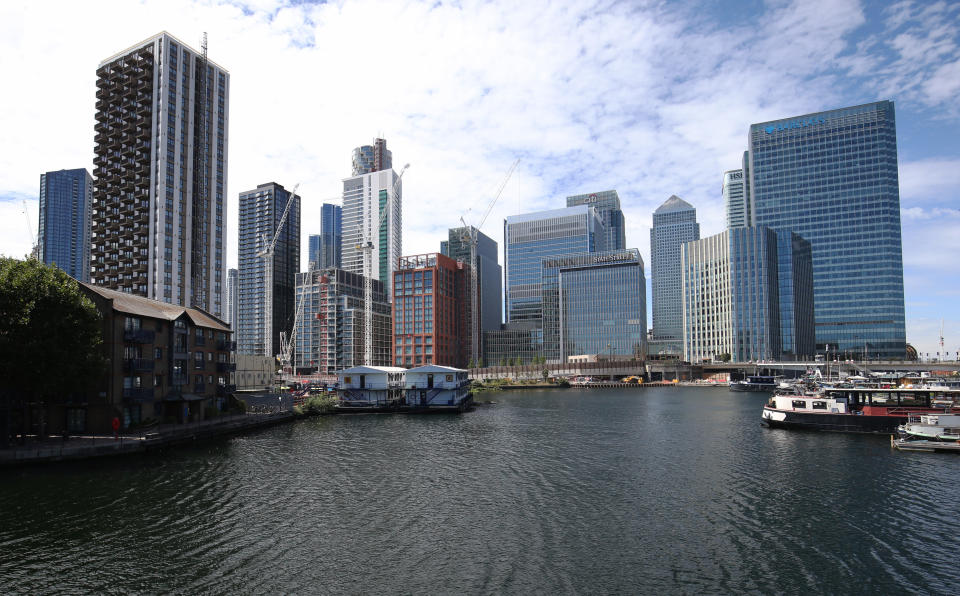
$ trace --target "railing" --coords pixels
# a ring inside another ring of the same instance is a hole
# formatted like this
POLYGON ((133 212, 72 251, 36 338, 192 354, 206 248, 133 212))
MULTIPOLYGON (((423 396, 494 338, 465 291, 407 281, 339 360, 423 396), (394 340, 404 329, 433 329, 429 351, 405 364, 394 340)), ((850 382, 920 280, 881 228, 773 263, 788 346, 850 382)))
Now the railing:
POLYGON ((197 384, 193 384, 193 393, 196 394, 203 394, 205 391, 205 384, 201 383, 197 384))
POLYGON ((232 372, 236 371, 236 363, 228 363, 218 362, 216 368, 217 372, 232 372))
POLYGON ((124 330, 124 341, 139 343, 154 343, 156 333, 155 331, 139 329, 124 330))
POLYGON ((135 400, 146 400, 154 398, 154 390, 152 387, 148 388, 141 387, 139 388, 123 388, 122 393, 123 398, 135 400))
POLYGON ((217 342, 216 347, 217 350, 226 351, 236 351, 236 342, 234 341, 221 340, 217 342))
POLYGON ((133 359, 126 359, 124 362, 124 368, 126 371, 143 372, 152 372, 154 369, 155 361, 151 359, 137 358, 133 359))

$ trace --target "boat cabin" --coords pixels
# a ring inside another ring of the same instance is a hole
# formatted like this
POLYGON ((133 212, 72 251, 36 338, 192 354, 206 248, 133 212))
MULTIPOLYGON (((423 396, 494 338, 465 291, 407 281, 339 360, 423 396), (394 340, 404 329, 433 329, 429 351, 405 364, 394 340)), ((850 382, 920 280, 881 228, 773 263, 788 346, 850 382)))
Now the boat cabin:
POLYGON ((470 396, 469 389, 470 383, 467 370, 437 365, 425 365, 406 370, 404 387, 406 395, 406 402, 409 406, 446 409, 459 409, 464 402, 470 396))
POLYGON ((778 410, 823 413, 846 414, 850 413, 846 397, 836 397, 793 395, 776 395, 770 398, 769 406, 778 410))
POLYGON ((396 367, 372 366, 357 366, 337 372, 341 396, 341 405, 346 406, 360 406, 364 407, 388 405, 403 399, 403 386, 405 369, 396 367))

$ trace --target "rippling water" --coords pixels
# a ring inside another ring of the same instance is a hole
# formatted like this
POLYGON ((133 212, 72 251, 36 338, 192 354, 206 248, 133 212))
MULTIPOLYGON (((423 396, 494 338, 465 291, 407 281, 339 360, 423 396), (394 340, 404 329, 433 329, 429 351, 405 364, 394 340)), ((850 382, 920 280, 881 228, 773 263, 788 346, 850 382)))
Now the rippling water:
POLYGON ((948 454, 905 454, 891 451, 887 438, 769 430, 758 424, 764 395, 730 393, 723 389, 666 389, 537 391, 493 394, 498 403, 461 416, 344 416, 312 419, 243 436, 147 456, 0 471, 0 593, 157 593, 691 593, 956 593, 960 539, 959 457, 948 454))

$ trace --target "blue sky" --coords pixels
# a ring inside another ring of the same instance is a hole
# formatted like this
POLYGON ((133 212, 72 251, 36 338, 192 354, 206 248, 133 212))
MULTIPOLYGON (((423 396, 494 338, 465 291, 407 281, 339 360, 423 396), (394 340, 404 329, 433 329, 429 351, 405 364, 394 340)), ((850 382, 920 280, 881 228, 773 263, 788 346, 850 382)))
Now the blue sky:
POLYGON ((228 195, 228 262, 235 265, 237 193, 268 181, 302 185, 304 237, 319 220, 320 203, 338 196, 352 147, 384 135, 398 165, 412 163, 404 179, 404 253, 435 252, 448 227, 479 217, 514 158, 523 161, 482 230, 502 244, 502 219, 509 214, 562 206, 565 195, 616 188, 627 217, 627 242, 648 260, 651 212, 673 193, 696 206, 704 237, 724 229, 721 172, 738 166, 749 124, 884 99, 894 99, 897 110, 908 340, 924 352, 936 352, 941 317, 949 353, 960 351, 960 287, 955 260, 960 252, 960 143, 956 142, 960 117, 960 4, 947 2, 864 3, 851 0, 743 2, 335 2, 116 0, 90 3, 6 2, 0 6, 0 69, 6 76, 0 121, 6 142, 0 147, 0 253, 19 256, 30 250, 23 199, 35 231, 40 173, 61 168, 92 167, 95 70, 101 60, 164 29, 197 48, 202 32, 208 31, 210 58, 231 71, 228 195))

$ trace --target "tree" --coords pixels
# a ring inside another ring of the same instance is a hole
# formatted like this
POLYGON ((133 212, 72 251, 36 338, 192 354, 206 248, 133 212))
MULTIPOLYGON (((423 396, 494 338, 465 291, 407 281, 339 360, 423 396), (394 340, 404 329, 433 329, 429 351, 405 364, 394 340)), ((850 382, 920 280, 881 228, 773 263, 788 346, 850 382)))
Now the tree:
POLYGON ((723 353, 716 356, 716 360, 722 362, 729 362, 732 356, 728 353, 723 353))
POLYGON ((14 407, 22 410, 21 425, 27 425, 26 412, 31 403, 42 405, 64 402, 70 394, 92 391, 102 379, 106 364, 102 350, 102 317, 91 300, 83 294, 77 282, 61 270, 34 260, 21 261, 9 258, 0 258, 0 395, 3 399, 0 411, 0 445, 8 439, 14 407))

